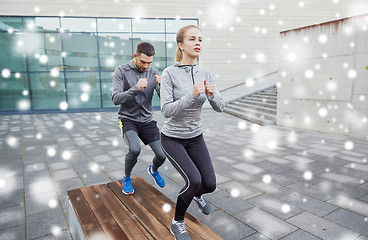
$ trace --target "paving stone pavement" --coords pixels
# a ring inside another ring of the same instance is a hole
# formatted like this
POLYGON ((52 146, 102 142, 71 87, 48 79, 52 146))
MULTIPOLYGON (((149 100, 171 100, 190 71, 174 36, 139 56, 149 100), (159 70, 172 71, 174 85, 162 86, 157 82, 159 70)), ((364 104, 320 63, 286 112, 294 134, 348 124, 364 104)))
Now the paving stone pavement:
MULTIPOLYGON (((206 196, 212 207, 212 212, 209 216, 203 215, 195 204, 190 205, 189 212, 207 225, 225 239, 233 240, 242 239, 250 240, 255 239, 325 239, 340 240, 355 239, 362 240, 368 238, 368 140, 364 139, 307 131, 276 126, 259 126, 223 113, 217 113, 206 108, 202 114, 204 134, 217 175, 217 190, 206 196)), ((0 115, 0 239, 71 239, 68 222, 68 207, 67 190, 114 181, 122 178, 124 166, 124 156, 128 150, 118 127, 116 112, 93 112, 91 113, 16 115, 0 115)), ((175 202, 184 181, 167 160, 160 170, 167 183, 166 188, 158 189, 175 202)), ((157 188, 146 170, 154 156, 149 147, 143 146, 138 162, 132 174, 140 176, 157 188)), ((157 110, 153 115, 160 128, 165 120, 157 110)))

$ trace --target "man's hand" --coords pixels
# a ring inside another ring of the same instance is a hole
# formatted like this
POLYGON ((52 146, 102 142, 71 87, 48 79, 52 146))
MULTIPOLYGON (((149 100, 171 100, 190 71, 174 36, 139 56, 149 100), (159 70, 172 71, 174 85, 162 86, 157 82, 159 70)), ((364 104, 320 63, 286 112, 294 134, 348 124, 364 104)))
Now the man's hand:
POLYGON ((155 75, 155 76, 156 81, 159 85, 161 82, 162 75, 155 75))
POLYGON ((138 80, 137 86, 139 89, 140 90, 141 90, 146 87, 147 87, 148 82, 147 78, 142 78, 138 80))
POLYGON ((204 79, 204 84, 205 92, 207 96, 212 96, 214 94, 215 90, 214 84, 210 82, 208 82, 205 80, 204 79))
POLYGON ((192 91, 196 98, 198 98, 201 94, 205 92, 204 86, 200 83, 196 83, 195 85, 194 83, 193 89, 192 91))

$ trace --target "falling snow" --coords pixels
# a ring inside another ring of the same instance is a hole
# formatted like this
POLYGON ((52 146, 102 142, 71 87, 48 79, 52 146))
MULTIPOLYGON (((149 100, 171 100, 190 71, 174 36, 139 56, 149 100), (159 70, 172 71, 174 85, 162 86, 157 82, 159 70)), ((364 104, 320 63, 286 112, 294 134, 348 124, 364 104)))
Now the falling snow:
POLYGON ((69 151, 63 151, 62 156, 63 159, 65 160, 69 160, 71 157, 71 152, 69 151))
POLYGON ((262 179, 265 184, 270 184, 272 180, 272 177, 270 175, 266 174, 267 175, 264 175, 262 179))
POLYGON ((55 148, 49 148, 47 151, 47 155, 51 157, 55 156, 56 155, 56 151, 55 148))
POLYGON ((50 75, 53 77, 58 77, 59 75, 59 70, 57 68, 53 68, 50 72, 50 75))
POLYGON ((354 143, 351 141, 346 141, 344 145, 345 149, 348 150, 353 150, 354 146, 354 143))
POLYGON ((170 212, 172 208, 170 204, 166 203, 162 206, 162 210, 166 213, 170 212))
POLYGON ((67 120, 64 125, 65 128, 68 129, 72 129, 74 125, 73 121, 71 120, 67 120))
MULTIPOLYGON (((278 134, 256 124, 238 119, 233 126, 236 130, 235 135, 239 133, 247 134, 247 140, 229 139, 234 141, 244 141, 238 154, 226 150, 222 160, 227 160, 227 166, 233 167, 235 159, 241 159, 240 164, 245 163, 253 169, 235 168, 242 173, 237 175, 232 171, 219 172, 224 181, 228 178, 239 177, 233 181, 244 181, 251 191, 257 181, 271 187, 279 180, 288 181, 289 175, 296 176, 303 184, 291 183, 287 187, 296 192, 302 191, 302 184, 308 193, 315 192, 314 198, 301 197, 297 202, 302 211, 307 212, 312 209, 304 209, 303 203, 314 202, 320 196, 328 195, 330 197, 326 204, 337 206, 342 209, 351 211, 359 215, 361 223, 368 223, 366 201, 352 198, 347 186, 361 184, 359 191, 366 193, 366 185, 367 159, 365 155, 354 151, 362 148, 362 140, 344 140, 337 144, 334 137, 315 140, 306 139, 307 133, 287 129, 282 134, 278 134), (289 171, 285 173, 269 174, 266 164, 268 160, 277 166, 286 166, 289 171), (307 168, 318 160, 319 156, 326 161, 318 162, 320 169, 307 168), (335 169, 336 165, 332 165, 334 160, 341 162, 342 172, 335 169), (357 176, 348 176, 341 173, 345 171, 357 171, 357 176), (308 148, 302 151, 300 149, 289 155, 294 148, 308 148), (263 170, 258 174, 250 174, 251 170, 258 171, 263 170), (315 181, 325 180, 320 184, 314 184, 315 181), (332 182, 340 183, 334 187, 332 182), (269 153, 273 158, 267 159, 269 153), (336 154, 344 156, 335 158, 336 154), (246 179, 249 174, 252 178, 246 179)), ((324 71, 329 67, 327 62, 337 56, 326 48, 335 40, 325 32, 314 36, 302 36, 299 40, 301 45, 297 48, 291 44, 284 44, 280 47, 285 51, 282 57, 300 71, 296 77, 294 71, 279 69, 279 77, 294 84, 298 81, 319 81, 322 75, 328 81, 320 83, 313 93, 318 100, 318 104, 312 104, 310 112, 307 108, 291 110, 300 112, 302 116, 297 120, 307 127, 320 124, 326 124, 332 133, 340 130, 346 134, 342 138, 350 132, 349 123, 343 122, 343 114, 352 116, 357 120, 356 125, 363 129, 367 128, 367 115, 354 112, 366 103, 367 94, 359 92, 353 97, 360 102, 340 104, 339 93, 347 88, 341 80, 360 81, 366 74, 368 66, 358 67, 351 61, 335 64, 340 74, 330 76, 324 71), (301 66, 298 65, 308 44, 317 44, 319 62, 301 66)), ((121 151, 119 157, 123 156, 124 151, 121 139, 111 137, 106 139, 99 139, 100 129, 95 129, 88 123, 90 137, 71 130, 79 127, 80 119, 71 120, 66 117, 57 123, 51 118, 45 117, 45 121, 35 126, 37 130, 33 135, 26 130, 23 137, 18 137, 16 126, 19 122, 12 118, 13 124, 5 136, 6 125, 0 129, 4 148, 16 151, 27 148, 22 144, 29 133, 29 139, 36 139, 37 145, 50 140, 52 133, 52 127, 63 127, 65 135, 57 139, 58 145, 51 143, 43 148, 48 165, 34 165, 26 170, 39 171, 40 167, 45 173, 50 175, 48 167, 52 175, 54 170, 65 165, 50 165, 57 159, 64 160, 59 163, 72 164, 79 161, 81 150, 62 148, 71 138, 78 139, 75 144, 82 144, 95 141, 112 151, 121 151)), ((281 4, 262 4, 254 11, 260 21, 250 21, 245 15, 237 16, 239 1, 230 0, 228 1, 218 1, 196 12, 200 16, 206 16, 206 22, 200 21, 204 30, 213 28, 219 31, 227 31, 227 34, 236 34, 244 28, 259 38, 266 38, 276 31, 291 28, 287 18, 278 14, 284 10, 281 4), (262 21, 268 21, 273 16, 273 27, 261 25, 262 21)), ((59 208, 59 197, 48 193, 55 190, 54 182, 40 178, 31 183, 26 182, 35 201, 52 209, 59 208)), ((276 57, 263 49, 250 49, 243 48, 238 53, 223 60, 230 66, 240 62, 245 66, 251 62, 259 66, 265 66, 276 57)), ((14 191, 17 173, 10 169, 0 168, 0 198, 4 192, 14 191)), ((88 160, 88 169, 77 177, 85 180, 95 177, 107 168, 107 164, 95 163, 93 155, 88 160)), ((16 102, 17 109, 22 111, 31 110, 31 105, 29 99, 33 94, 26 89, 21 89, 20 93, 24 98, 16 102)), ((47 68, 49 79, 46 84, 53 88, 57 88, 59 83, 56 78, 63 77, 63 69, 55 68, 47 68)), ((287 107, 294 106, 293 95, 299 97, 311 89, 295 86, 289 93, 289 97, 280 102, 287 107)), ((84 104, 89 102, 92 95, 92 86, 86 82, 77 87, 81 91, 77 97, 84 104)), ((27 75, 4 67, 1 71, 1 78, 8 80, 20 81, 27 75)), ((256 85, 258 80, 244 70, 243 84, 246 88, 251 89, 256 85)), ((29 55, 44 66, 50 64, 52 57, 45 54, 33 53, 29 55)), ((244 195, 245 190, 237 187, 231 187, 226 191, 233 199, 244 195)), ((295 208, 290 202, 277 205, 277 212, 288 214, 295 208)), ((108 119, 104 113, 89 116, 89 120, 106 125, 108 119)), ((113 67, 119 63, 115 60, 117 51, 103 60, 106 66, 113 67)), ((293 8, 303 11, 313 6, 308 2, 296 1, 293 8)), ((51 225, 49 230, 55 236, 60 236, 63 226, 51 225)), ((355 36, 357 29, 347 26, 343 29, 346 36, 355 36)), ((147 6, 141 4, 137 7, 142 13, 135 12, 136 19, 141 18, 147 6)), ((117 48, 121 45, 111 41, 105 41, 104 46, 111 49, 117 48)), ((56 15, 63 16, 73 13, 73 9, 60 9, 56 15)), ((60 101, 57 106, 63 111, 68 110, 69 104, 65 101, 60 101)), ((226 74, 214 69, 213 74, 217 79, 225 78, 226 74)), ((31 10, 38 15, 45 10, 39 6, 32 6, 31 10)), ((161 210, 166 213, 173 210, 170 204, 164 203, 161 210)), ((358 43, 349 41, 345 45, 353 50, 358 47, 358 43)), ((235 48, 238 43, 229 41, 223 44, 228 48, 235 48)), ((18 49, 27 46, 26 42, 16 39, 18 49)), ((46 44, 57 44, 57 38, 50 36, 46 44)), ((29 31, 35 30, 36 25, 32 22, 26 25, 29 31)), ((215 129, 205 129, 209 136, 217 133, 215 129)), ((168 49, 175 49, 176 45, 170 42, 166 44, 168 49)), ((330 17, 341 17, 341 13, 333 11, 330 17)), ((13 28, 8 28, 8 34, 14 36, 16 32, 13 28)), ((218 41, 214 38, 207 37, 208 44, 218 41)), ((286 83, 277 82, 279 89, 286 87, 286 83)), ((360 31, 367 31, 367 25, 359 26, 360 31)), ((129 0, 114 0, 115 3, 130 2, 129 0)), ((220 163, 215 154, 213 158, 215 164, 220 163)), ((334 5, 340 4, 340 0, 331 0, 334 5)), ((60 57, 67 58, 69 54, 62 52, 60 57)), ((108 133, 116 137, 120 134, 112 131, 108 133)), ((167 172, 170 168, 166 164, 162 170, 167 172)), ((268 188, 256 190, 263 194, 268 188)), ((176 20, 187 16, 175 15, 176 20)), ((27 161, 27 150, 22 155, 27 161)), ((117 27, 122 30, 126 27, 121 24, 117 27)), ((242 209, 243 215, 250 209, 242 209)), ((156 62, 153 66, 160 67, 160 63, 156 62)), ((96 22, 89 27, 96 28, 96 22)), ((252 218, 248 218, 246 222, 251 223, 252 218)), ((313 223, 314 228, 318 228, 318 224, 313 223)), ((220 143, 218 148, 224 147, 220 143)), ((24 180, 28 180, 26 174, 24 180)))
POLYGON ((233 188, 235 189, 232 189, 230 193, 231 193, 231 196, 235 198, 239 196, 240 192, 239 189, 233 188))
POLYGON ((4 78, 9 78, 11 74, 10 70, 8 69, 3 69, 1 73, 1 76, 4 78))
POLYGON ((310 171, 306 171, 305 173, 304 171, 303 177, 304 179, 310 181, 308 180, 312 180, 313 176, 313 173, 310 171))
POLYGON ((68 103, 64 101, 60 102, 59 106, 60 110, 67 110, 68 108, 68 103))

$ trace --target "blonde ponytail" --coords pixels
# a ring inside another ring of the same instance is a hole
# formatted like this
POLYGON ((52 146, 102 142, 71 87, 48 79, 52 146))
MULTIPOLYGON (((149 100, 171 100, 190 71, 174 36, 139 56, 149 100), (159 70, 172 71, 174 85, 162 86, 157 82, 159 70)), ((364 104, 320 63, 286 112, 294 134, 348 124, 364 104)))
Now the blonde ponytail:
POLYGON ((178 48, 180 47, 177 47, 176 52, 175 58, 175 62, 181 62, 182 60, 182 53, 180 49, 178 48))

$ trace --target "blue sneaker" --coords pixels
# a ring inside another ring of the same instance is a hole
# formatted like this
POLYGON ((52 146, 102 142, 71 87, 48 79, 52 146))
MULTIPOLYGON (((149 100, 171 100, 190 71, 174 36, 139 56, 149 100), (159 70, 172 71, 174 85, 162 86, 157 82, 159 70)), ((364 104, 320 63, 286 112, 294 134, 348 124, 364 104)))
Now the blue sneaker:
POLYGON ((166 187, 165 186, 165 182, 164 180, 159 173, 158 169, 155 173, 150 172, 152 171, 151 170, 152 165, 150 165, 147 170, 147 171, 155 180, 156 185, 162 188, 166 187))
POLYGON ((130 195, 134 193, 134 191, 131 181, 131 177, 123 177, 122 182, 123 187, 122 188, 122 192, 127 195, 130 195))

